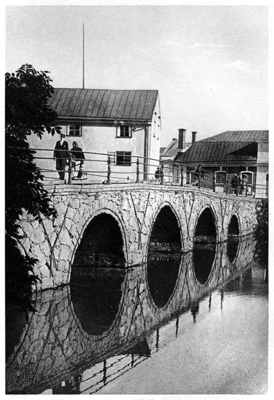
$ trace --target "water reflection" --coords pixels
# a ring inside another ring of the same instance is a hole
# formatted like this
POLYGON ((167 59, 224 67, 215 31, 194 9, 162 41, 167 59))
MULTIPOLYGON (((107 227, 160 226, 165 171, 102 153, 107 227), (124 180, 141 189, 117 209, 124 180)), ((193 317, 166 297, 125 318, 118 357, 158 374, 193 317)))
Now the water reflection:
MULTIPOLYGON (((29 323, 25 326, 21 325, 21 335, 7 361, 7 393, 40 393, 48 389, 55 393, 93 393, 136 366, 150 357, 163 346, 183 333, 189 323, 197 322, 197 315, 201 313, 201 300, 209 295, 207 310, 212 308, 212 291, 216 288, 221 287, 237 275, 241 276, 242 271, 252 266, 255 245, 252 239, 240 241, 236 259, 232 264, 229 260, 225 243, 215 248, 214 252, 209 248, 211 260, 210 273, 208 266, 200 279, 207 284, 200 285, 197 279, 197 264, 193 263, 195 256, 190 252, 173 262, 166 260, 166 266, 153 258, 149 260, 149 264, 127 269, 117 274, 95 270, 88 273, 92 283, 84 288, 64 287, 58 290, 46 291, 39 294, 36 303, 36 313, 29 315, 29 323), (166 268, 172 268, 169 277, 165 274, 166 268)), ((246 283, 254 279, 254 274, 244 278, 246 283)), ((222 307, 226 291, 223 290, 220 303, 222 307)))
POLYGON ((88 334, 94 335, 98 335, 109 329, 115 319, 118 310, 122 295, 122 283, 125 278, 125 269, 113 269, 111 274, 103 269, 94 269, 94 272, 93 276, 89 275, 89 278, 84 285, 74 277, 71 286, 71 300, 73 304, 74 311, 83 328, 88 334))
POLYGON ((205 284, 208 279, 213 266, 213 264, 216 254, 216 244, 213 243, 209 244, 199 243, 195 243, 193 251, 193 262, 195 274, 197 279, 201 284, 205 284))
POLYGON ((149 254, 147 264, 147 277, 149 289, 152 297, 157 307, 164 307, 168 302, 173 292, 178 276, 181 260, 181 254, 166 255, 154 253, 155 254, 149 254))
POLYGON ((227 255, 230 262, 233 263, 236 258, 239 245, 239 237, 237 236, 231 236, 228 238, 227 245, 227 255))

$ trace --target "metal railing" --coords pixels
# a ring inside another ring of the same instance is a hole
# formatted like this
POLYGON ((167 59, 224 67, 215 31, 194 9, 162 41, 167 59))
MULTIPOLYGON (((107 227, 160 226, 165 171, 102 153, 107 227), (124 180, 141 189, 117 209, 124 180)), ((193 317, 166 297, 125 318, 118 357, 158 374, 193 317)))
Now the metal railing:
MULTIPOLYGON (((209 173, 205 170, 197 168, 190 171, 186 174, 182 174, 182 167, 187 167, 183 162, 176 161, 171 164, 166 163, 153 158, 144 157, 139 155, 126 155, 118 160, 117 153, 88 152, 84 151, 84 159, 80 159, 69 151, 65 150, 59 150, 60 158, 53 157, 53 149, 37 148, 31 148, 34 159, 44 177, 44 185, 46 186, 59 183, 71 185, 81 185, 84 183, 94 184, 137 183, 148 183, 157 185, 182 186, 188 186, 216 191, 221 191, 227 194, 232 194, 244 196, 254 196, 256 190, 268 194, 268 189, 267 185, 253 183, 246 185, 240 184, 236 186, 228 182, 216 182, 214 172, 209 173)), ((20 148, 8 147, 7 151, 20 150, 20 148)))

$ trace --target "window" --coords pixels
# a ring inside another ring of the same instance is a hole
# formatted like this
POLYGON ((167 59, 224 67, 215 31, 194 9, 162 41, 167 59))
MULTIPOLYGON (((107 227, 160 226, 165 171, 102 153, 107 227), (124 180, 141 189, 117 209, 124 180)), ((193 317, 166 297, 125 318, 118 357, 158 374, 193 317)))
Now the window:
POLYGON ((116 154, 116 165, 129 166, 131 165, 131 152, 117 151, 116 154))
POLYGON ((253 172, 249 171, 241 171, 241 179, 245 181, 248 185, 252 185, 253 183, 253 172))
POLYGON ((73 136, 77 137, 82 136, 82 130, 80 125, 78 124, 73 124, 69 126, 68 136, 73 136))
POLYGON ((226 181, 226 172, 224 171, 216 171, 215 174, 215 183, 220 185, 224 185, 226 181))
POLYGON ((117 137, 122 138, 131 138, 132 136, 132 130, 130 126, 126 125, 122 125, 117 128, 117 137))

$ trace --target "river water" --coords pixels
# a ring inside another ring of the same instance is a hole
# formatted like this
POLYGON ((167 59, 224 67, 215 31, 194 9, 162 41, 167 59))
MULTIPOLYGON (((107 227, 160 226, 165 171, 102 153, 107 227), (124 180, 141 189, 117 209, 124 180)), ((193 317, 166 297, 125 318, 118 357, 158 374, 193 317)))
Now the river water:
POLYGON ((265 268, 254 261, 255 241, 250 237, 215 245, 197 245, 192 252, 184 254, 155 252, 148 255, 147 263, 131 268, 79 268, 72 271, 71 285, 55 290, 48 290, 38 294, 34 303, 35 312, 23 312, 13 306, 7 307, 7 336, 6 393, 31 393, 74 394, 79 393, 138 394, 259 394, 267 391, 268 288, 265 268))

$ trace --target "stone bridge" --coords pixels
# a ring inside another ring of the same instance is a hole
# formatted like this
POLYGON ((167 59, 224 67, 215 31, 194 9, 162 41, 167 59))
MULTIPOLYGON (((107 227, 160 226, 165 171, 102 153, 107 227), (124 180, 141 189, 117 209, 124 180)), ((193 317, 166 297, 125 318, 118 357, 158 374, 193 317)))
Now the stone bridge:
POLYGON ((22 251, 38 260, 35 272, 40 279, 37 285, 37 290, 57 287, 70 282, 72 266, 74 265, 77 251, 81 246, 84 238, 91 243, 90 253, 96 258, 96 254, 108 249, 114 252, 119 259, 123 258, 125 267, 146 263, 149 245, 153 242, 164 245, 175 240, 181 251, 186 252, 191 250, 196 236, 214 236, 217 243, 227 240, 229 233, 240 235, 247 235, 254 231, 256 223, 256 199, 216 193, 209 190, 189 187, 142 184, 129 184, 89 185, 78 185, 64 185, 52 188, 49 192, 53 203, 57 211, 57 216, 54 220, 41 217, 40 221, 25 214, 21 219, 20 223, 22 238, 20 244, 22 251), (177 239, 173 238, 177 231, 177 239))

